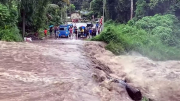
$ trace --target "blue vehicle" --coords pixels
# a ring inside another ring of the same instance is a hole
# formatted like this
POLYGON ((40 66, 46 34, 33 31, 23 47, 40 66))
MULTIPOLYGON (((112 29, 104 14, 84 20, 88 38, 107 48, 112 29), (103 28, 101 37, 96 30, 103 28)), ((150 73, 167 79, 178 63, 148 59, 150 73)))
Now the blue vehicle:
POLYGON ((71 27, 73 27, 73 24, 68 24, 67 26, 70 28, 71 27))
POLYGON ((69 37, 70 32, 69 29, 70 27, 67 25, 60 25, 59 30, 59 37, 69 37))

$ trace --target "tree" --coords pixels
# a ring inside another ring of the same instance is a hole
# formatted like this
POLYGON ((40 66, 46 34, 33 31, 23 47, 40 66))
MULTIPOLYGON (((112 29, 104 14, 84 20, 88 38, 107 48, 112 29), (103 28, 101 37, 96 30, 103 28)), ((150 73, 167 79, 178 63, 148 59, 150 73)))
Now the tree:
POLYGON ((131 18, 130 19, 134 18, 133 17, 133 0, 131 0, 131 18))
POLYGON ((82 9, 84 10, 88 10, 90 8, 90 4, 87 2, 83 2, 82 5, 82 9))
POLYGON ((142 17, 146 16, 148 11, 147 7, 148 5, 145 0, 138 0, 136 3, 136 7, 137 5, 135 12, 135 17, 136 21, 137 19, 141 19, 142 17))
POLYGON ((22 23, 22 28, 23 32, 22 35, 24 38, 25 32, 25 27, 26 21, 25 23, 26 19, 27 18, 25 18, 27 13, 31 13, 31 15, 32 15, 35 9, 32 8, 36 8, 37 4, 36 2, 38 1, 34 0, 19 0, 19 4, 20 14, 22 14, 22 21, 23 25, 22 23))
MULTIPOLYGON (((67 13, 65 12, 67 8, 67 7, 64 5, 69 4, 69 0, 0 0, 0 30, 0 41, 1 39, 1 33, 9 33, 2 37, 4 37, 9 40, 10 38, 9 39, 8 34, 14 40, 17 38, 12 37, 13 30, 17 30, 13 32, 15 33, 19 33, 19 29, 18 31, 17 27, 18 26, 22 34, 22 38, 23 37, 25 36, 25 32, 29 33, 30 32, 35 32, 39 30, 40 29, 47 27, 48 24, 60 24, 61 22, 62 21, 60 16, 63 16, 67 13), (58 4, 57 7, 58 8, 48 7, 48 4, 58 4), (49 22, 49 23, 46 22, 50 21, 49 22), (4 30, 6 31, 3 31, 4 30)), ((73 7, 72 11, 74 9, 73 7)), ((17 37, 16 35, 15 37, 17 37)))
POLYGON ((135 19, 137 20, 142 18, 143 17, 148 16, 152 16, 156 14, 173 14, 180 18, 180 14, 178 13, 180 10, 180 1, 178 0, 137 0, 136 4, 135 19))
POLYGON ((75 11, 75 7, 74 4, 70 4, 68 8, 68 13, 71 13, 75 11))
POLYGON ((94 17, 99 17, 103 15, 103 0, 93 0, 91 3, 91 9, 93 12, 94 17))
POLYGON ((60 18, 61 14, 60 7, 58 5, 54 4, 48 4, 46 13, 48 18, 48 25, 57 25, 61 23, 61 16, 60 18))
POLYGON ((107 0, 106 7, 106 16, 105 16, 107 20, 110 20, 111 19, 118 22, 125 23, 131 18, 131 8, 130 10, 131 6, 131 0, 117 0, 111 1, 113 0, 107 0))

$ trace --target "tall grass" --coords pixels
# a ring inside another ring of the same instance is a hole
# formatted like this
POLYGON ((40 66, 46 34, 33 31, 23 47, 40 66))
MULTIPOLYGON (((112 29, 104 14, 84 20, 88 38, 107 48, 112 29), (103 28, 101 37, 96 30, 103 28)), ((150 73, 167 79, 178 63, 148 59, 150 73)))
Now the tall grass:
POLYGON ((103 41, 109 44, 105 47, 117 55, 125 53, 125 52, 136 51, 142 54, 143 55, 148 57, 154 60, 176 60, 180 59, 180 39, 179 35, 180 31, 178 25, 179 25, 179 21, 177 19, 174 15, 156 15, 152 17, 145 17, 141 19, 138 21, 131 21, 130 20, 128 24, 116 24, 112 22, 110 23, 108 22, 105 26, 105 30, 99 35, 92 39, 93 40, 103 41))

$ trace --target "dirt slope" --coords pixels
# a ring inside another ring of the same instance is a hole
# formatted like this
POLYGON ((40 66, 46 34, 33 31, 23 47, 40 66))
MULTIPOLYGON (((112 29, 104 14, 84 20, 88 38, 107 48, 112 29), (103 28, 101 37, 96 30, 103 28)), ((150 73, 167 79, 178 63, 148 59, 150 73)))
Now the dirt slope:
POLYGON ((114 55, 110 52, 104 49, 105 46, 106 45, 100 42, 87 42, 85 46, 85 48, 90 57, 96 60, 107 67, 113 72, 108 74, 116 75, 114 76, 122 79, 126 79, 128 83, 138 88, 142 91, 144 95, 154 101, 180 101, 180 85, 180 61, 171 61, 157 62, 141 56, 136 55, 116 56, 114 55))

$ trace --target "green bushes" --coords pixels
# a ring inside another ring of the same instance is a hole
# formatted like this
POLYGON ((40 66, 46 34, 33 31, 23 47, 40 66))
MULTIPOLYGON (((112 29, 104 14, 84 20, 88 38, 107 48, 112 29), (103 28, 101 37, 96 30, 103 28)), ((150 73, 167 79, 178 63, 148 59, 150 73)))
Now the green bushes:
POLYGON ((16 8, 9 8, 6 6, 2 4, 0 4, 0 40, 7 41, 15 41, 20 42, 18 41, 23 41, 22 38, 23 37, 19 34, 19 30, 16 25, 18 16, 16 8))
POLYGON ((122 54, 125 52, 136 51, 142 54, 143 55, 155 60, 165 60, 169 59, 173 60, 176 59, 180 59, 180 43, 179 39, 180 39, 179 35, 180 31, 178 26, 179 22, 177 18, 173 15, 156 15, 152 17, 145 17, 135 22, 136 21, 129 21, 127 25, 122 24, 118 24, 118 25, 113 23, 109 24, 106 24, 105 29, 101 34, 92 39, 93 40, 97 40, 106 42, 108 44, 106 48, 116 54, 122 54))
MULTIPOLYGON (((42 28, 41 27, 38 31, 38 35, 40 36, 37 36, 41 39, 46 36, 44 34, 44 29, 42 28)), ((51 34, 49 32, 46 34, 51 34)))
POLYGON ((0 3, 0 28, 7 28, 13 26, 15 26, 17 22, 18 14, 16 8, 11 7, 13 8, 8 8, 8 7, 0 3))
POLYGON ((156 14, 155 16, 150 16, 144 17, 136 22, 135 21, 135 26, 138 26, 136 27, 141 28, 147 31, 151 31, 152 29, 157 27, 160 26, 165 27, 172 28, 178 24, 179 22, 175 15, 168 14, 166 15, 160 15, 156 14))
POLYGON ((111 51, 115 54, 117 55, 122 54, 124 53, 124 49, 121 44, 122 43, 117 43, 111 42, 106 46, 106 50, 107 49, 111 51))
POLYGON ((5 29, 0 31, 0 40, 7 41, 14 41, 18 42, 23 41, 23 40, 20 34, 19 33, 19 29, 16 27, 11 27, 13 28, 5 29))

